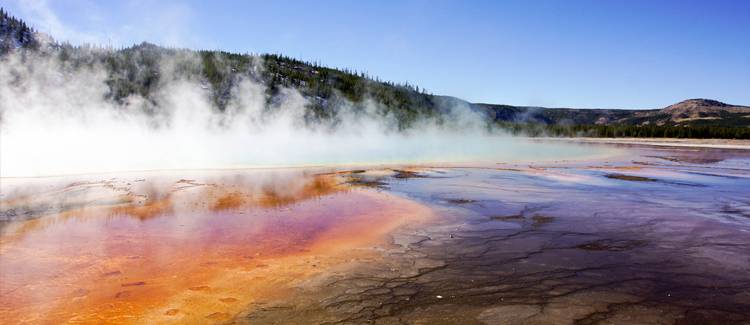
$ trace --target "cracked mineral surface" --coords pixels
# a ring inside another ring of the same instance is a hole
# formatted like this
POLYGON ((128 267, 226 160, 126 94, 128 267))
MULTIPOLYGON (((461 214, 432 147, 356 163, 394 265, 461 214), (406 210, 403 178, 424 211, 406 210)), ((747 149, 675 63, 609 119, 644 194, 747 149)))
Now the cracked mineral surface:
POLYGON ((228 171, 185 174, 131 174, 33 180, 4 180, 0 214, 0 318, 10 323, 193 323, 316 324, 750 324, 750 151, 683 148, 648 148, 627 146, 611 157, 574 161, 454 166, 410 166, 346 169, 228 171))
MULTIPOLYGON (((482 324, 750 324, 750 155, 741 151, 629 148, 626 154, 613 160, 456 168, 421 168, 417 179, 370 178, 384 183, 389 192, 429 205, 438 215, 427 225, 405 226, 392 233, 391 245, 380 248, 383 259, 360 263, 319 275, 301 284, 294 298, 267 302, 235 317, 235 323, 309 323, 342 324, 355 323, 482 324), (710 161, 698 159, 703 155, 713 157, 710 161), (664 160, 663 156, 685 158, 664 160)), ((367 172, 356 176, 367 180, 367 172)))

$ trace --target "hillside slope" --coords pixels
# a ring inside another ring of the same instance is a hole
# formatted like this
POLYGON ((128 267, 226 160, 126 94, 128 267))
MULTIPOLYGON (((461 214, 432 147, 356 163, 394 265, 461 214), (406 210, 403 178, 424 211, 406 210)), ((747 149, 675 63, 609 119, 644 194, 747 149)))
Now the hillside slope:
MULTIPOLYGON (((335 124, 341 107, 345 106, 354 110, 370 110, 374 107, 378 114, 392 118, 399 130, 406 130, 421 119, 430 119, 441 123, 456 116, 445 113, 472 111, 485 116, 488 125, 534 135, 618 136, 624 129, 628 135, 638 136, 750 137, 750 107, 727 104, 707 99, 691 99, 660 109, 596 109, 552 108, 470 103, 454 97, 432 95, 414 85, 381 81, 360 72, 326 67, 276 54, 249 55, 224 52, 166 48, 147 43, 121 49, 109 49, 75 46, 57 43, 50 37, 36 32, 22 21, 0 10, 0 55, 7 57, 8 53, 30 53, 55 58, 68 67, 88 67, 99 65, 106 69, 107 99, 120 102, 135 94, 149 98, 171 78, 184 78, 199 82, 209 91, 216 109, 223 110, 231 98, 232 92, 241 80, 248 79, 264 84, 267 104, 275 103, 285 87, 295 89, 307 99, 306 119, 312 123, 324 121, 335 124), (170 75, 164 73, 163 66, 171 66, 170 75), (687 132, 688 128, 696 132, 687 132)), ((159 107, 145 107, 153 111, 159 107)), ((1 64, 10 64, 6 59, 1 64)))
POLYGON ((559 125, 647 125, 670 126, 717 126, 732 127, 737 126, 746 127, 750 126, 750 107, 723 103, 715 100, 703 99, 690 99, 659 109, 586 109, 564 108, 524 107, 506 105, 478 104, 474 105, 488 112, 492 119, 510 122, 528 122, 559 125))
POLYGON ((38 48, 38 44, 37 40, 38 34, 23 21, 10 15, 2 8, 0 8, 0 54, 4 54, 19 48, 38 48))

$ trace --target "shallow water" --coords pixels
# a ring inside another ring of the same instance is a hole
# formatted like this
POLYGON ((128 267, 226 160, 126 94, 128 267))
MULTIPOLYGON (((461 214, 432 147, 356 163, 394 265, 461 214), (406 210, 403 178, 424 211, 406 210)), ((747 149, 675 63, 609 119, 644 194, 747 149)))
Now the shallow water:
POLYGON ((19 195, 5 214, 13 214, 17 221, 4 225, 0 246, 0 283, 0 313, 6 322, 126 322, 133 323, 174 321, 189 322, 219 321, 229 318, 260 297, 274 297, 282 294, 286 284, 346 258, 360 258, 367 254, 352 252, 360 245, 377 241, 382 235, 408 219, 414 220, 427 215, 428 211, 411 202, 382 193, 348 188, 339 184, 329 175, 305 175, 296 173, 274 177, 259 184, 253 182, 268 175, 235 177, 204 183, 193 180, 127 180, 122 178, 74 183, 42 194, 19 195))
POLYGON ((365 170, 282 170, 133 174, 11 181, 4 183, 0 245, 0 316, 9 323, 80 322, 142 323, 147 322, 324 323, 444 323, 537 324, 650 323, 659 324, 750 323, 750 151, 619 146, 609 158, 537 163, 478 164, 467 167, 372 168, 365 170))

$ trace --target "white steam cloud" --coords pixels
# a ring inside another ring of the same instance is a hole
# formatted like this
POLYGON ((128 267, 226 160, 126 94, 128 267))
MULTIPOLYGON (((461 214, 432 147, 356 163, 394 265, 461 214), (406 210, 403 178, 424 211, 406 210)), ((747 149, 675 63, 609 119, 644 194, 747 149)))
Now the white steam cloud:
POLYGON ((446 119, 451 123, 438 124, 426 121, 405 132, 395 131, 394 119, 377 114, 377 104, 369 100, 364 111, 350 109, 344 103, 339 110, 340 122, 334 126, 305 124, 306 99, 294 89, 283 89, 280 101, 267 105, 264 85, 247 77, 233 87, 225 112, 218 111, 211 103, 211 94, 201 82, 177 77, 174 64, 165 60, 160 64, 162 85, 148 99, 133 94, 122 103, 107 99, 106 70, 97 64, 73 68, 52 57, 11 54, 0 61, 0 177, 15 177, 138 170, 225 168, 335 164, 409 163, 512 160, 521 158, 552 157, 562 152, 581 153, 581 149, 569 151, 570 147, 533 145, 525 141, 487 132, 482 119, 467 108, 454 108, 446 119), (158 106, 158 110, 143 110, 150 105, 158 106))

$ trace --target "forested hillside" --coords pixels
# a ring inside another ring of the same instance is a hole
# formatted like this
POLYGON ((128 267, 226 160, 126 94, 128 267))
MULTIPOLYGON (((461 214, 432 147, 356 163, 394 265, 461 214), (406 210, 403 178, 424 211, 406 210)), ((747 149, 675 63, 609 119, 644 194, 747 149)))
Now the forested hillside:
MULTIPOLYGON (((361 72, 327 67, 277 54, 238 54, 230 52, 164 48, 153 44, 145 43, 121 49, 102 48, 89 45, 82 46, 55 42, 51 37, 36 32, 24 22, 0 9, 0 55, 7 57, 11 52, 22 56, 31 54, 55 58, 72 69, 100 66, 106 69, 107 99, 118 102, 136 94, 148 99, 171 78, 183 78, 201 83, 210 94, 216 110, 224 110, 239 80, 248 79, 264 84, 267 104, 276 101, 284 88, 296 88, 308 101, 305 119, 311 123, 323 121, 336 121, 339 109, 344 106, 357 110, 375 106, 378 114, 394 119, 399 130, 408 129, 421 119, 431 119, 439 123, 454 117, 446 112, 474 111, 484 117, 489 127, 508 130, 513 133, 528 135, 621 137, 681 137, 750 139, 750 107, 731 105, 707 99, 692 99, 661 109, 647 110, 550 108, 470 103, 454 97, 432 95, 416 85, 383 81, 361 72), (171 67, 169 76, 163 72, 166 64, 171 67)), ((0 64, 12 64, 6 59, 1 59, 0 64)))

